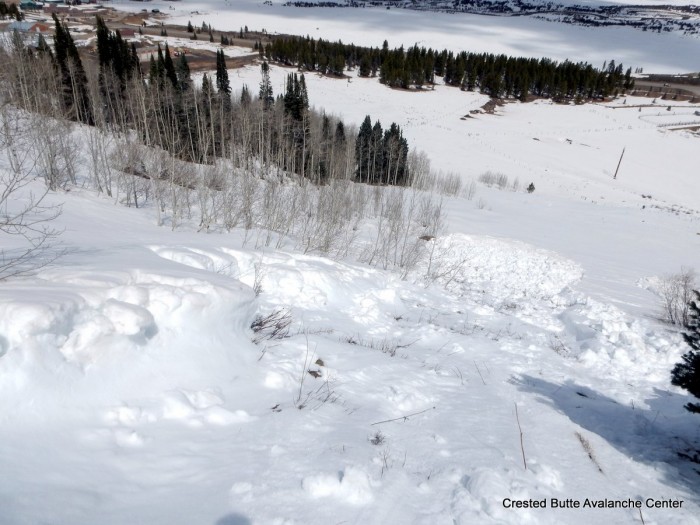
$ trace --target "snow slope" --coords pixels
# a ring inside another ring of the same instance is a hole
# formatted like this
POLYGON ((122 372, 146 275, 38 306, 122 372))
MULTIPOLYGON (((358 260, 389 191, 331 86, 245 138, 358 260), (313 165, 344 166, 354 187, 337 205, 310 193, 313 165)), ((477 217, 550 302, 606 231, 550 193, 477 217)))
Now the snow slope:
MULTIPOLYGON (((64 194, 64 243, 76 249, 57 266, 30 279, 5 282, 0 290, 0 331, 4 349, 0 364, 0 411, 2 418, 0 505, 3 523, 348 523, 544 523, 637 522, 639 511, 616 509, 572 510, 504 509, 503 498, 683 499, 683 509, 641 509, 646 523, 698 523, 697 478, 674 454, 699 438, 697 426, 682 409, 683 396, 668 386, 668 370, 680 355, 680 337, 647 317, 632 315, 577 290, 583 271, 575 261, 523 243, 470 234, 451 234, 439 240, 446 264, 468 258, 454 278, 424 285, 420 268, 406 282, 384 271, 281 251, 265 253, 243 248, 237 235, 206 235, 155 228, 147 211, 120 208, 88 194, 64 194), (253 343, 252 320, 281 308, 292 316, 289 337, 253 343), (262 274, 262 292, 257 298, 252 290, 256 263, 262 274), (526 470, 520 446, 515 408, 523 433, 526 470)), ((484 212, 472 207, 472 219, 484 212)))
MULTIPOLYGON (((489 169, 521 180, 519 192, 478 186, 474 198, 445 198, 448 228, 433 242, 435 258, 428 273, 426 260, 402 281, 398 275, 359 264, 353 258, 337 261, 288 250, 254 250, 240 232, 201 234, 188 224, 175 231, 156 227, 152 208, 130 209, 76 187, 49 198, 64 207, 56 223, 67 255, 35 276, 0 282, 0 524, 145 523, 236 525, 355 523, 359 524, 594 523, 700 524, 698 465, 682 458, 700 447, 700 426, 683 408, 689 396, 669 384, 669 372, 685 350, 679 332, 658 321, 658 300, 650 283, 685 266, 698 269, 697 136, 657 126, 670 113, 685 119, 690 105, 631 99, 606 106, 506 105, 494 115, 468 114, 486 102, 483 97, 440 86, 426 93, 391 91, 370 79, 334 80, 308 75, 311 102, 358 124, 367 113, 387 124, 395 119, 413 144, 426 151, 438 169, 456 171, 467 183, 489 169), (552 508, 552 501, 640 501, 641 508, 552 508), (281 338, 250 327, 272 313, 291 322, 281 338), (548 508, 507 508, 507 500, 547 500, 548 508), (623 146, 628 149, 616 181, 611 176, 623 146), (679 508, 654 508, 655 501, 683 503, 679 508), (532 180, 537 188, 531 195, 521 189, 532 180)), ((258 85, 259 71, 254 67, 230 72, 234 88, 258 85)), ((272 68, 276 93, 288 70, 272 68)))

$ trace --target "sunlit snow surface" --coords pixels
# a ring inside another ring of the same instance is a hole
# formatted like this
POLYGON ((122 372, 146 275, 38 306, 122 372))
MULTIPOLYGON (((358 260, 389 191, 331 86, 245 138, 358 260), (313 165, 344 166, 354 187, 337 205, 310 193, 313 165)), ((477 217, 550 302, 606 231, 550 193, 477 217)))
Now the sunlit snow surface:
MULTIPOLYGON (((425 262, 402 280, 397 274, 311 254, 243 246, 241 232, 203 234, 186 224, 176 231, 154 225, 154 209, 130 209, 78 188, 50 197, 65 206, 58 223, 67 254, 55 265, 30 278, 0 282, 0 524, 336 524, 613 523, 700 524, 700 476, 679 455, 700 447, 700 426, 682 407, 690 397, 669 384, 669 372, 685 350, 679 333, 658 321, 658 277, 698 263, 698 136, 659 127, 666 119, 695 112, 687 103, 656 102, 634 99, 599 105, 512 104, 462 120, 487 99, 442 86, 426 93, 391 91, 372 79, 330 79, 306 75, 311 103, 356 125, 368 114, 384 123, 399 122, 411 144, 427 152, 435 168, 457 172, 467 184, 488 169, 520 180, 519 192, 478 186, 473 199, 446 197, 447 230, 433 242, 440 257, 434 280, 425 281, 425 262), (681 509, 505 509, 502 499, 671 499, 684 501, 681 509), (289 338, 253 342, 252 320, 277 310, 290 313, 289 338), (627 150, 616 181, 611 178, 623 147, 627 150), (253 293, 257 267, 262 293, 253 293), (522 190, 532 181, 537 189, 530 195, 522 190)), ((258 66, 229 71, 234 89, 258 86, 258 66)), ((276 94, 289 69, 271 68, 276 94)))
MULTIPOLYGON (((685 500, 683 510, 643 510, 647 523, 697 523, 697 475, 675 456, 698 437, 697 425, 681 406, 687 398, 668 386, 668 370, 681 354, 680 336, 655 321, 650 304, 638 316, 630 306, 605 300, 605 292, 618 297, 626 282, 664 262, 644 259, 642 248, 630 239, 615 252, 599 253, 612 238, 607 228, 587 237, 577 260, 526 243, 474 233, 453 233, 436 241, 442 264, 459 270, 426 286, 420 266, 404 282, 396 275, 355 264, 288 252, 242 248, 240 236, 171 231, 153 226, 150 212, 121 208, 89 194, 64 195, 64 242, 75 249, 59 265, 32 278, 3 283, 0 293, 0 412, 3 417, 0 494, 2 523, 335 523, 547 523, 634 522, 638 514, 626 510, 546 511, 503 509, 502 498, 677 498, 685 500), (252 343, 252 318, 281 308, 293 316, 288 339, 252 343), (615 278, 604 284, 587 280, 586 267, 600 280, 596 260, 606 259, 615 278), (528 469, 523 466, 515 413, 517 403, 528 469), (262 292, 257 298, 252 290, 256 265, 262 273, 262 292), (586 438, 602 471, 589 459, 576 433, 586 438), (627 259, 624 251, 637 255, 636 263, 623 271, 616 267, 627 259)), ((473 201, 450 200, 451 229, 465 232, 506 229, 521 206, 532 206, 528 224, 510 230, 514 238, 530 227, 547 231, 549 222, 572 224, 613 219, 620 209, 496 191, 488 197, 501 212, 479 209, 473 201)), ((650 245, 661 241, 670 226, 687 233, 691 224, 675 215, 628 210, 616 226, 633 239, 643 234, 650 245)), ((570 252, 575 241, 550 229, 551 242, 570 252)))

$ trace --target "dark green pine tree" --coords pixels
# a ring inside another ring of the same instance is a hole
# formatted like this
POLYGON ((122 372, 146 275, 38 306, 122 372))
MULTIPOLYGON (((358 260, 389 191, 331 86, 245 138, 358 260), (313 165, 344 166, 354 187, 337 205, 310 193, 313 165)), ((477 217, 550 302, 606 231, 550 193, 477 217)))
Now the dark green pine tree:
POLYGON ((165 73, 165 61, 163 51, 158 43, 157 50, 157 57, 154 61, 152 56, 151 58, 150 81, 150 85, 160 89, 164 89, 166 76, 165 73))
POLYGON ((90 104, 87 77, 75 44, 66 25, 60 21, 54 13, 53 15, 55 26, 54 44, 56 64, 61 73, 63 88, 63 97, 65 106, 68 111, 73 113, 72 117, 81 122, 90 124, 94 123, 90 104))
POLYGON ((190 69, 186 57, 184 53, 180 53, 175 67, 176 69, 176 74, 178 83, 177 87, 180 92, 184 92, 189 90, 192 84, 190 69))
POLYGON ((158 59, 156 59, 151 55, 150 59, 149 72, 149 85, 155 88, 161 89, 164 85, 164 71, 162 51, 159 48, 158 53, 158 59))
POLYGON ((377 120, 372 128, 370 139, 370 145, 368 161, 368 174, 369 182, 372 183, 385 182, 381 180, 382 176, 382 170, 384 153, 383 148, 383 129, 379 120, 377 120))
POLYGON ((220 94, 230 95, 231 89, 224 53, 222 49, 217 51, 216 66, 216 85, 220 94))
POLYGON ((194 29, 191 23, 191 21, 188 21, 187 30, 187 32, 192 33, 194 32, 194 29))
POLYGON ((262 75, 259 91, 259 98, 262 102, 265 109, 269 108, 274 102, 274 96, 269 74, 269 66, 267 62, 263 62, 261 65, 261 77, 262 75))
MULTIPOLYGON (((695 397, 700 399, 700 291, 694 290, 695 300, 691 301, 689 305, 689 320, 685 327, 686 331, 683 335, 686 343, 690 346, 690 350, 682 356, 682 362, 675 365, 671 373, 672 377, 672 384, 679 386, 687 391, 695 397)), ((687 410, 693 413, 700 413, 700 403, 693 403, 689 402, 684 406, 687 410)))
POLYGON ((41 33, 39 33, 37 43, 37 52, 41 54, 44 53, 48 54, 49 58, 54 59, 54 56, 50 46, 49 46, 44 37, 41 33))
POLYGON ((130 47, 131 53, 131 60, 130 62, 132 66, 132 74, 135 74, 139 79, 142 75, 141 65, 135 43, 132 42, 130 47))
POLYGON ((367 115, 360 127, 355 145, 356 175, 356 180, 359 182, 369 182, 368 162, 372 132, 372 125, 370 116, 367 115))
POLYGON ((363 77, 369 77, 371 73, 371 59, 369 53, 364 53, 360 59, 359 71, 359 75, 363 77))
POLYGON ((213 91, 211 82, 209 79, 208 75, 205 73, 202 80, 202 93, 204 97, 205 100, 209 100, 211 98, 213 91))
POLYGON ((250 105, 251 101, 251 95, 249 90, 246 84, 244 84, 242 88, 240 99, 240 103, 242 107, 247 107, 250 105))
POLYGON ((342 121, 338 121, 335 131, 334 139, 336 144, 340 145, 345 144, 346 138, 344 125, 342 121))
POLYGON ((308 107, 308 96, 303 73, 300 77, 295 73, 288 75, 286 83, 286 91, 283 99, 284 103, 285 112, 290 115, 293 120, 301 121, 308 107))
POLYGON ((166 41, 164 53, 164 57, 163 66, 164 64, 165 77, 170 81, 172 86, 177 89, 178 87, 178 81, 177 74, 175 70, 174 63, 170 54, 168 43, 166 41))
POLYGON ((140 65, 134 44, 130 44, 122 38, 119 31, 111 32, 101 17, 97 16, 96 20, 97 32, 97 50, 100 69, 100 84, 103 94, 114 93, 117 86, 120 97, 123 93, 127 82, 135 73, 140 75, 140 65), (119 80, 119 85, 115 86, 106 73, 111 70, 119 80))
POLYGON ((96 35, 98 56, 99 66, 106 66, 110 61, 110 32, 102 18, 98 15, 96 18, 96 35))

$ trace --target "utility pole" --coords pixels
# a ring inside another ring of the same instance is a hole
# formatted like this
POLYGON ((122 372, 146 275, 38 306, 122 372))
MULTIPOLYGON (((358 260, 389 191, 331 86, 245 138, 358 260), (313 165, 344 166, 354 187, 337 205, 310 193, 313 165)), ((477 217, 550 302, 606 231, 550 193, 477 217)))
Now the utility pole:
POLYGON ((618 163, 613 179, 616 179, 619 169, 622 159, 624 155, 626 147, 625 149, 624 147, 618 163))

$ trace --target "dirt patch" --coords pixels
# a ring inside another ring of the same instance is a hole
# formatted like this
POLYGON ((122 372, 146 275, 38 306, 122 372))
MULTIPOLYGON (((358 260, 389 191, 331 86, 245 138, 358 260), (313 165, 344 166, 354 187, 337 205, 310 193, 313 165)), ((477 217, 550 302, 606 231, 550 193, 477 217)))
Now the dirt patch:
POLYGON ((506 104, 500 99, 491 99, 482 106, 480 112, 488 114, 495 114, 498 107, 502 107, 506 104))
MULTIPOLYGON (((186 49, 186 55, 188 64, 191 71, 208 71, 216 69, 216 56, 215 52, 200 49, 194 50, 186 49)), ((240 57, 226 57, 227 68, 232 69, 239 68, 253 63, 258 55, 251 55, 240 57)))

